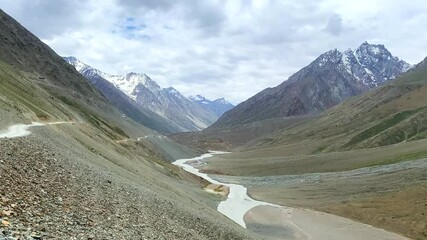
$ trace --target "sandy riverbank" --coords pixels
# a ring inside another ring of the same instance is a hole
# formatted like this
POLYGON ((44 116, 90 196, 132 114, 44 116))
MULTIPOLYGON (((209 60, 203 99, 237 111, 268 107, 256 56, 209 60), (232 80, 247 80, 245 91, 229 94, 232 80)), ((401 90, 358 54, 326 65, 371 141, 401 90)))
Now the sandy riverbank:
POLYGON ((344 239, 349 240, 371 239, 380 240, 403 240, 408 238, 392 233, 364 224, 358 223, 348 219, 325 213, 302 209, 285 207, 259 206, 252 209, 245 214, 244 219, 249 230, 251 230, 262 235, 267 236, 271 239, 316 240, 340 240, 344 239))

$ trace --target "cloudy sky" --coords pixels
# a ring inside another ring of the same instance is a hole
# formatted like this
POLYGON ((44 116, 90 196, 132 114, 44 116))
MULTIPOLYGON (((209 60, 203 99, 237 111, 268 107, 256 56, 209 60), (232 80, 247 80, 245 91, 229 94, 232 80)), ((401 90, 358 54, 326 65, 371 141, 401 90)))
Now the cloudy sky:
POLYGON ((108 73, 123 74, 131 71, 146 73, 163 87, 173 86, 186 95, 202 94, 210 98, 225 97, 235 104, 242 101, 265 88, 274 86, 287 79, 290 75, 308 64, 323 52, 336 48, 343 50, 356 47, 366 40, 371 43, 382 43, 395 55, 411 63, 417 63, 427 56, 427 5, 424 0, 357 0, 352 1, 332 0, 203 0, 32 0, 0 0, 0 8, 15 18, 62 56, 75 56, 84 62, 108 73))

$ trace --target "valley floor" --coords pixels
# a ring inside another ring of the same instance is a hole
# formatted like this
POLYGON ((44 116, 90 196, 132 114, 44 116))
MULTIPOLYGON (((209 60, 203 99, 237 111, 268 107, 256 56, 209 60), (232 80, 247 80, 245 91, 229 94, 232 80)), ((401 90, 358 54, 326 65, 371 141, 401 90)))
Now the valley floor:
MULTIPOLYGON (((213 156, 215 152, 190 159, 183 159, 177 160, 174 164, 181 166, 187 171, 203 178, 216 185, 228 188, 229 192, 227 199, 221 202, 218 207, 218 211, 242 226, 269 239, 286 240, 308 240, 312 239, 321 240, 339 240, 343 239, 352 240, 368 239, 385 240, 405 240, 406 238, 390 232, 334 215, 316 211, 272 204, 268 202, 255 200, 247 195, 247 188, 239 184, 228 184, 223 182, 219 182, 211 178, 206 174, 201 172, 195 167, 203 165, 205 159, 213 156)), ((263 183, 262 179, 258 179, 247 177, 245 183, 251 182, 256 184, 263 183)), ((275 181, 270 179, 270 184, 275 181)))
MULTIPOLYGON (((292 207, 312 209, 352 219, 415 239, 427 239, 427 159, 416 160, 400 162, 393 164, 361 168, 348 171, 343 171, 316 173, 307 173, 295 175, 285 175, 261 176, 257 177, 243 176, 211 175, 214 179, 222 182, 237 183, 248 187, 248 193, 255 199, 292 207)), ((232 153, 228 156, 215 156, 217 159, 227 157, 228 165, 232 164, 232 153)), ((213 172, 221 172, 219 165, 214 165, 213 172)), ((209 170, 212 159, 204 168, 209 170)), ((270 227, 274 229, 273 225, 270 221, 270 227)), ((229 170, 224 166, 225 171, 229 170)))

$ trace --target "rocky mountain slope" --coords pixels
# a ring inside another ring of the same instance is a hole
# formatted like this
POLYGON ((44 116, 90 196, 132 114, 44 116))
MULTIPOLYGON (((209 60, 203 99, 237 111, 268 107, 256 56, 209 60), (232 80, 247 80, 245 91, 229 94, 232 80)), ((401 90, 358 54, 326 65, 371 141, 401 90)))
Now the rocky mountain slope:
POLYGON ((181 131, 195 131, 203 129, 212 124, 218 117, 208 109, 202 107, 185 97, 175 89, 171 87, 167 88, 162 88, 154 81, 145 74, 140 74, 132 72, 124 75, 113 75, 102 72, 85 64, 73 57, 66 57, 65 60, 71 64, 82 74, 91 81, 102 78, 111 83, 135 102, 138 107, 151 111, 171 121, 181 128, 181 131))
POLYGON ((201 107, 210 109, 210 110, 216 114, 216 116, 221 117, 224 113, 228 111, 234 107, 235 106, 223 98, 219 98, 213 101, 206 98, 200 95, 195 95, 197 96, 190 96, 189 99, 199 104, 201 107))
POLYGON ((66 121, 70 124, 40 126, 31 128, 31 135, 17 138, 0 138, 0 173, 2 180, 0 187, 0 239, 132 239, 136 237, 144 239, 253 239, 251 235, 215 210, 220 199, 201 190, 203 182, 169 163, 164 156, 174 159, 178 156, 175 152, 179 152, 184 159, 199 154, 190 148, 180 152, 181 146, 170 139, 166 146, 158 147, 143 136, 158 134, 129 118, 123 118, 122 113, 109 103, 100 92, 79 73, 52 50, 0 9, 0 132, 9 126, 19 123, 66 121))
POLYGON ((389 80, 393 79, 410 69, 411 65, 395 57, 382 45, 376 45, 365 42, 355 50, 348 50, 342 53, 336 49, 324 53, 311 63, 293 75, 286 81, 276 87, 266 89, 245 101, 223 115, 211 128, 216 128, 252 122, 270 118, 295 116, 297 115, 316 114, 332 107, 350 97, 358 95, 368 90, 380 85, 389 80))

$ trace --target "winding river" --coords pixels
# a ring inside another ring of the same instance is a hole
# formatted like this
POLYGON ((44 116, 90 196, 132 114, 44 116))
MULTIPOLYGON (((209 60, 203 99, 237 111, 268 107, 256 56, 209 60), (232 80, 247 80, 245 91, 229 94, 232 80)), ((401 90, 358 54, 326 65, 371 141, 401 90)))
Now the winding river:
POLYGON ((241 185, 236 184, 232 184, 222 183, 213 179, 206 174, 201 172, 197 168, 185 163, 191 161, 199 161, 209 157, 211 157, 215 154, 223 154, 227 152, 213 152, 191 159, 184 159, 176 160, 173 164, 181 167, 188 172, 192 173, 214 184, 223 185, 229 187, 229 193, 226 200, 220 202, 217 210, 226 216, 246 229, 246 225, 243 219, 245 214, 251 209, 257 206, 267 205, 268 206, 278 206, 270 203, 255 200, 251 198, 247 195, 247 188, 241 185))
POLYGON ((186 171, 203 178, 212 183, 229 187, 229 193, 226 199, 219 203, 217 210, 227 217, 247 229, 247 224, 245 220, 253 224, 260 226, 267 226, 268 229, 274 228, 277 233, 274 239, 313 240, 343 240, 341 239, 352 240, 368 239, 377 240, 408 240, 405 237, 365 224, 353 221, 349 219, 321 212, 305 209, 294 208, 272 204, 267 202, 259 201, 253 199, 247 195, 247 188, 241 185, 235 184, 222 183, 201 172, 189 164, 211 157, 215 154, 225 154, 225 152, 213 152, 190 159, 182 159, 176 160, 173 164, 181 167, 186 171))

